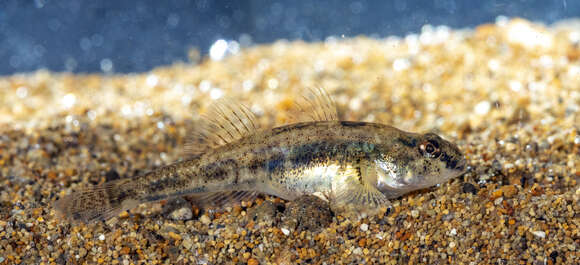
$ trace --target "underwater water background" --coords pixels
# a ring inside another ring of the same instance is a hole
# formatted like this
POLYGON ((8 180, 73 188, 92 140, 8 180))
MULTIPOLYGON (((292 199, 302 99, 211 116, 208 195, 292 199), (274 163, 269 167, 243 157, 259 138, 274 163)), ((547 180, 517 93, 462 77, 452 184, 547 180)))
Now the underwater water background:
POLYGON ((89 72, 112 72, 119 73, 147 71, 155 67, 188 60, 188 51, 195 47, 203 55, 207 55, 213 45, 230 41, 239 46, 271 42, 281 39, 315 41, 323 40, 330 36, 349 38, 359 35, 382 37, 393 35, 403 36, 409 33, 421 31, 423 24, 444 25, 454 28, 469 28, 484 23, 493 23, 498 16, 519 17, 548 24, 564 19, 573 18, 580 16, 580 1, 563 0, 551 1, 534 0, 500 1, 419 0, 369 1, 313 1, 305 0, 287 1, 183 0, 155 1, 102 1, 0 0, 0 58, 4 63, 0 64, 0 75, 47 69, 54 71, 89 72))

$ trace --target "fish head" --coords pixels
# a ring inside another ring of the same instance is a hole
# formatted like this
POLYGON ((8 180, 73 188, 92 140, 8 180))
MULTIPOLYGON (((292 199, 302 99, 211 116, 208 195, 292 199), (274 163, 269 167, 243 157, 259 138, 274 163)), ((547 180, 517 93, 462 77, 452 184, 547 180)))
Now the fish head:
POLYGON ((466 166, 466 160, 456 145, 448 141, 433 133, 427 133, 425 134, 410 134, 402 135, 398 142, 390 146, 390 150, 384 150, 375 161, 377 172, 377 188, 390 198, 399 196, 408 192, 433 186, 445 182, 450 179, 458 176, 465 172, 466 166))

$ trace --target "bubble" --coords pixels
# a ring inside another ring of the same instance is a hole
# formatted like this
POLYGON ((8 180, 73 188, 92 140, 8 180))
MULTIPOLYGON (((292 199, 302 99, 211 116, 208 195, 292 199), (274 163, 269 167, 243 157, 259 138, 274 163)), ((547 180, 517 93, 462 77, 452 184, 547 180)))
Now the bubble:
POLYGON ((113 71, 113 64, 111 60, 107 58, 100 60, 100 66, 102 71, 106 73, 109 73, 113 71))

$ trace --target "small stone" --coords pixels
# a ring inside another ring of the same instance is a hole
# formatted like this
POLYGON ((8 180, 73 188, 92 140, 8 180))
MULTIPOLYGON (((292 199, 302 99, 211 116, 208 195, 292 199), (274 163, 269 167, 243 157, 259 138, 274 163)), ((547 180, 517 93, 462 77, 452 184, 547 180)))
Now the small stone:
POLYGON ((366 245, 366 238, 363 238, 359 240, 358 243, 359 247, 365 247, 366 245))
POLYGON ((99 235, 98 239, 101 241, 104 241, 105 240, 105 236, 106 235, 103 234, 99 235))
POLYGON ((247 265, 259 265, 258 259, 257 261, 255 258, 252 258, 248 260, 247 265))
POLYGON ((454 228, 450 231, 450 235, 455 236, 457 234, 457 230, 454 228))
POLYGON ((205 214, 201 216, 199 220, 204 224, 207 225, 211 223, 211 221, 209 217, 205 214))
POLYGON ((81 248, 80 247, 79 252, 78 254, 80 258, 84 257, 87 253, 87 250, 85 248, 81 248))
POLYGON ((546 234, 544 231, 532 231, 531 233, 536 236, 541 238, 545 238, 546 234))
POLYGON ((502 186, 501 189, 502 192, 504 197, 506 198, 510 198, 517 194, 518 190, 514 185, 505 185, 507 186, 502 186))
POLYGON ((285 228, 281 228, 282 233, 287 236, 291 233, 290 232, 289 230, 285 228))
POLYGON ((411 212, 411 216, 414 218, 418 218, 419 216, 419 211, 415 210, 412 210, 411 212))
POLYGON ((169 214, 169 218, 173 220, 188 220, 192 219, 193 215, 191 208, 186 206, 175 210, 173 211, 169 214))
POLYGON ((129 254, 131 249, 128 247, 123 247, 120 252, 122 255, 127 255, 129 254))
POLYGON ((193 245, 193 244, 192 240, 188 237, 186 237, 183 242, 182 244, 184 248, 190 250, 193 245))
POLYGON ((193 214, 191 206, 186 200, 180 197, 181 198, 176 198, 168 201, 163 207, 162 211, 164 215, 166 215, 169 219, 174 220, 189 220, 193 218, 193 214))
POLYGON ((470 193, 474 195, 477 193, 477 189, 476 188, 473 184, 469 183, 464 183, 462 187, 462 188, 463 193, 470 193))
POLYGON ((168 234, 169 237, 177 241, 177 240, 181 240, 181 236, 178 234, 172 231, 171 230, 168 234))
POLYGON ((362 225, 361 223, 360 229, 361 231, 366 232, 368 229, 368 224, 364 223, 362 225))

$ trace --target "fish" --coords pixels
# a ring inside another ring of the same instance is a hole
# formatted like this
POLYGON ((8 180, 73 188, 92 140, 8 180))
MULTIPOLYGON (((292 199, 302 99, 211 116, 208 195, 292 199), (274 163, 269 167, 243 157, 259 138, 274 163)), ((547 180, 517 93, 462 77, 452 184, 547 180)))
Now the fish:
POLYGON ((228 100, 216 101, 191 132, 181 160, 140 175, 111 181, 73 192, 52 203, 57 215, 73 222, 89 223, 118 216, 122 211, 130 210, 144 203, 187 196, 202 207, 221 206, 252 200, 261 193, 291 201, 305 195, 314 195, 328 202, 330 209, 339 215, 358 218, 378 213, 391 205, 390 200, 416 190, 424 189, 447 181, 462 174, 466 167, 466 160, 456 145, 431 132, 425 133, 407 132, 385 124, 368 122, 339 120, 335 101, 323 88, 308 89, 295 103, 290 115, 295 117, 295 122, 270 129, 261 129, 258 125, 255 115, 244 105, 228 100))

